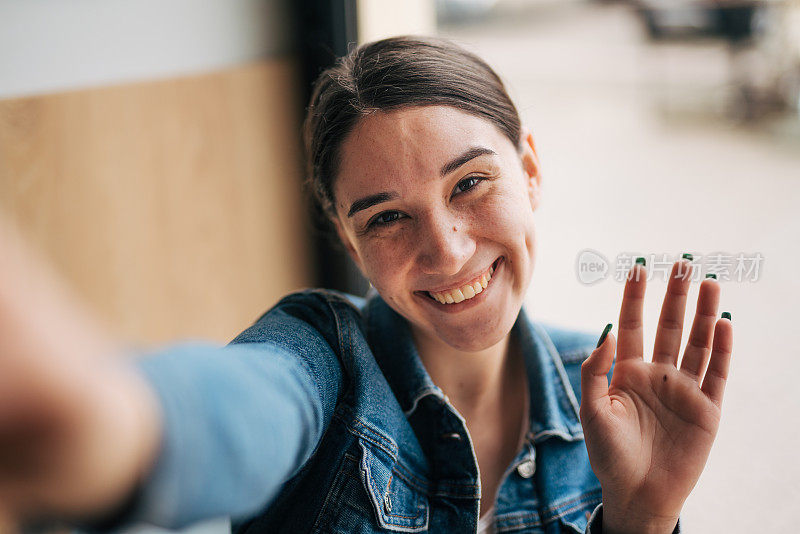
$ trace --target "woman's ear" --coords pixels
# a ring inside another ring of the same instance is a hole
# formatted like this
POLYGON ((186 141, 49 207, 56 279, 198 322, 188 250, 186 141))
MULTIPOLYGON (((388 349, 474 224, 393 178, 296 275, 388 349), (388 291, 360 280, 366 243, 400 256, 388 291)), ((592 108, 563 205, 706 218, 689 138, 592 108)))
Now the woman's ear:
POLYGON ((523 126, 521 132, 521 137, 520 141, 522 166, 525 173, 526 182, 532 207, 532 209, 536 209, 541 199, 541 179, 540 166, 532 134, 528 128, 523 126))

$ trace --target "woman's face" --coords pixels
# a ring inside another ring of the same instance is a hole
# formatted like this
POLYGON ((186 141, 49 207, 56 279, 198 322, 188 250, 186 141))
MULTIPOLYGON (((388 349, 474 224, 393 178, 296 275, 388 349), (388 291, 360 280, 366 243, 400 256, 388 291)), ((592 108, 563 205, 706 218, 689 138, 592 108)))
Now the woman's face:
POLYGON ((521 152, 492 122, 447 106, 426 106, 374 112, 361 120, 342 144, 340 169, 334 186, 337 230, 349 253, 383 299, 421 334, 434 335, 456 349, 475 352, 493 346, 508 334, 519 312, 532 272, 536 250, 533 213, 539 201, 540 175, 531 135, 526 133, 521 152))

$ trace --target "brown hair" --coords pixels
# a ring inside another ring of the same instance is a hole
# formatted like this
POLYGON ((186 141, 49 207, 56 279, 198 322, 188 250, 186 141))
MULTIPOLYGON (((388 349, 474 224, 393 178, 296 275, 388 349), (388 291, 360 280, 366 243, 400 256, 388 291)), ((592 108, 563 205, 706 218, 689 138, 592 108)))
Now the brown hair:
POLYGON ((309 185, 320 208, 329 216, 335 216, 333 188, 338 169, 341 144, 360 118, 376 110, 387 111, 409 106, 428 105, 441 105, 454 107, 493 122, 515 146, 519 146, 521 127, 519 115, 500 78, 485 61, 450 41, 439 38, 403 36, 376 41, 355 48, 332 67, 322 72, 315 82, 304 126, 304 134, 309 185))

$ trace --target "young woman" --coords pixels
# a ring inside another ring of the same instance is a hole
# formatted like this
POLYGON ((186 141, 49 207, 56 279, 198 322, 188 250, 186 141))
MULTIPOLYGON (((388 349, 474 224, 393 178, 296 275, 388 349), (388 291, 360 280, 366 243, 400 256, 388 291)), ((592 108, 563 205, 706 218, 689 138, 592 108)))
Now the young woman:
POLYGON ((132 363, 107 356, 118 350, 51 285, 8 230, 0 234, 0 316, 0 507, 12 521, 47 514, 103 528, 141 520, 176 528, 210 516, 231 515, 242 532, 576 532, 677 532, 680 509, 701 473, 716 433, 732 346, 730 318, 716 319, 720 288, 713 279, 702 282, 689 341, 678 365, 682 323, 691 276, 691 257, 675 262, 659 321, 652 361, 644 360, 642 313, 646 265, 636 262, 625 285, 617 340, 607 327, 600 338, 534 321, 522 309, 537 251, 534 214, 541 200, 541 179, 535 146, 497 75, 478 57, 444 40, 403 37, 357 47, 317 81, 305 125, 310 178, 316 197, 350 255, 374 288, 366 300, 322 289, 289 294, 224 349, 196 343, 173 346, 132 363), (18 279, 39 280, 28 288, 13 284, 18 279))

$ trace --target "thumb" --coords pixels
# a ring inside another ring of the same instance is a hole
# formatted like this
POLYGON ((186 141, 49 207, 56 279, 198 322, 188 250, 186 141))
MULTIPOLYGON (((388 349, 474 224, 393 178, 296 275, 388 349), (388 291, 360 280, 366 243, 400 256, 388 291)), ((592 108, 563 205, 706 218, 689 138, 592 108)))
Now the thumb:
POLYGON ((608 324, 604 332, 605 338, 601 335, 601 343, 584 362, 581 367, 581 403, 580 412, 582 423, 590 420, 607 399, 609 386, 607 376, 613 363, 616 345, 616 338, 609 331, 612 325, 608 324))

